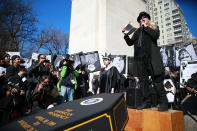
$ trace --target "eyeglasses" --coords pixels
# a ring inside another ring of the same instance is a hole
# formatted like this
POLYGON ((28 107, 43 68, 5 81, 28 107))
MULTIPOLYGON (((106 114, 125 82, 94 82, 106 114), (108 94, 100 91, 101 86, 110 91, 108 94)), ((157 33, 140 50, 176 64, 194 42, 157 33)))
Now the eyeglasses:
POLYGON ((47 59, 44 57, 40 57, 40 59, 47 59))

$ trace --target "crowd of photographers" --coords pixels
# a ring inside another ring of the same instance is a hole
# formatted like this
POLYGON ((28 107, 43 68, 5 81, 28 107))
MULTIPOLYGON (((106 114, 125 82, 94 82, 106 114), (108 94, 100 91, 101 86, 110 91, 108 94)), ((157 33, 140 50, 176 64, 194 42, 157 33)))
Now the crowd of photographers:
MULTIPOLYGON (((12 58, 7 54, 0 54, 0 117, 0 126, 5 124, 22 116, 27 115, 39 110, 46 109, 50 108, 58 104, 76 99, 82 98, 91 95, 96 94, 99 86, 99 75, 95 75, 94 74, 90 82, 90 75, 85 69, 85 65, 79 65, 74 69, 73 65, 75 60, 70 55, 66 55, 65 59, 61 61, 58 69, 54 69, 53 64, 47 59, 45 54, 38 54, 38 60, 32 63, 31 67, 27 69, 23 66, 21 66, 21 61, 20 56, 16 55, 12 56, 12 58), (87 92, 90 90, 90 86, 92 86, 92 92, 87 92), (91 83, 93 85, 88 85, 91 83)), ((171 105, 174 109, 178 109, 181 101, 184 97, 186 92, 180 89, 179 76, 179 71, 175 70, 171 72, 166 71, 166 79, 171 79, 172 81, 171 86, 166 86, 168 92, 172 92, 175 96, 175 99, 171 105), (174 88, 171 88, 173 84, 174 88), (170 87, 171 91, 168 91, 170 87)), ((140 88, 140 83, 138 78, 131 75, 125 76, 119 73, 119 85, 118 92, 125 92, 129 88, 140 88)), ((150 79, 150 93, 153 107, 157 105, 157 97, 153 87, 150 79)))
POLYGON ((0 54, 0 118, 0 125, 3 125, 22 116, 30 114, 35 111, 39 111, 40 110, 49 108, 61 103, 74 100, 75 99, 82 98, 86 96, 88 88, 88 75, 83 65, 78 65, 75 70, 73 67, 74 59, 67 54, 65 59, 60 62, 60 71, 54 69, 50 61, 46 59, 46 54, 38 54, 38 61, 33 62, 31 66, 27 69, 21 65, 22 61, 18 55, 15 55, 10 58, 9 54, 0 54))

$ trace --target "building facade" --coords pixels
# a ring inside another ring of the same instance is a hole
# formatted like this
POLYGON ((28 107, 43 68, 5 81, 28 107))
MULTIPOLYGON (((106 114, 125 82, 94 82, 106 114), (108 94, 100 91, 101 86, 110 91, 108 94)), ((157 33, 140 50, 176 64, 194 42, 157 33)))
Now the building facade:
POLYGON ((182 10, 176 2, 175 0, 146 0, 147 4, 146 9, 147 7, 147 12, 149 12, 151 16, 151 19, 154 23, 158 25, 160 29, 160 37, 158 40, 158 45, 163 46, 163 45, 176 44, 186 43, 191 41, 192 37, 192 35, 188 27, 182 10))
POLYGON ((110 53, 113 55, 124 55, 133 56, 133 47, 128 47, 124 39, 124 35, 122 32, 123 27, 131 21, 132 25, 136 27, 140 27, 136 20, 138 15, 142 11, 146 11, 146 4, 145 0, 72 0, 71 19, 70 32, 69 49, 69 53, 71 54, 83 51, 84 52, 98 51, 100 55, 104 55, 105 52, 110 53))

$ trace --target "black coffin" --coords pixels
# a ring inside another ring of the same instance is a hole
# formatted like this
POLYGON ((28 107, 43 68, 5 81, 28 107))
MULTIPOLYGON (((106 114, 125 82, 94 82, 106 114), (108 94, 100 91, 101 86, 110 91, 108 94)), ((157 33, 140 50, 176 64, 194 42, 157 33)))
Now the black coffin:
POLYGON ((41 130, 52 130, 83 131, 122 131, 126 125, 128 118, 128 114, 126 105, 124 95, 120 93, 113 94, 104 94, 96 95, 89 97, 77 100, 56 106, 48 110, 41 111, 38 113, 30 115, 31 116, 24 117, 5 126, 0 128, 1 131, 6 130, 12 131, 13 130, 17 131, 24 130, 32 130, 30 131, 36 130, 40 131, 41 130))

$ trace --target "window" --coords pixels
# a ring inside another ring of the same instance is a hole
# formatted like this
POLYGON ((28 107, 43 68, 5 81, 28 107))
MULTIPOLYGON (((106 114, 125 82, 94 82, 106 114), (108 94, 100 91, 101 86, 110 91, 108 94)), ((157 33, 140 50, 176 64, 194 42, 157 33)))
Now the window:
POLYGON ((166 3, 165 5, 164 3, 164 7, 168 6, 169 4, 170 3, 166 3))
POLYGON ((173 40, 171 39, 166 40, 169 42, 170 42, 173 40))
POLYGON ((173 36, 172 35, 172 33, 168 34, 167 33, 167 37, 173 36))
POLYGON ((181 28, 181 26, 174 28, 174 31, 180 30, 181 28))
POLYGON ((179 16, 181 15, 176 15, 178 16, 173 16, 173 20, 181 17, 179 16))
POLYGON ((154 15, 157 15, 157 13, 154 13, 154 15))
POLYGON ((162 2, 163 1, 159 1, 158 4, 161 4, 162 2))
POLYGON ((180 38, 178 38, 174 40, 178 41, 182 41, 184 39, 180 38))
POLYGON ((167 32, 171 30, 171 28, 169 28, 166 30, 167 32))
POLYGON ((163 9, 166 11, 170 9, 168 8, 163 9))
POLYGON ((182 35, 181 31, 180 33, 176 33, 173 35, 177 36, 182 35))
POLYGON ((157 8, 154 8, 154 11, 157 11, 157 8))
POLYGON ((173 23, 174 25, 179 24, 181 24, 181 21, 178 21, 173 23))
POLYGON ((167 23, 166 26, 172 25, 171 24, 171 23, 167 23))
POLYGON ((170 20, 170 17, 169 17, 164 20, 168 21, 170 20))
POLYGON ((158 20, 158 17, 155 17, 155 20, 158 20))
POLYGON ((172 14, 174 14, 178 13, 178 10, 174 10, 176 11, 172 11, 172 14))
POLYGON ((168 11, 165 15, 165 16, 169 16, 170 14, 168 11))

